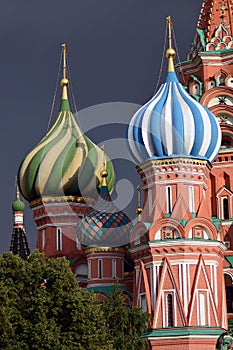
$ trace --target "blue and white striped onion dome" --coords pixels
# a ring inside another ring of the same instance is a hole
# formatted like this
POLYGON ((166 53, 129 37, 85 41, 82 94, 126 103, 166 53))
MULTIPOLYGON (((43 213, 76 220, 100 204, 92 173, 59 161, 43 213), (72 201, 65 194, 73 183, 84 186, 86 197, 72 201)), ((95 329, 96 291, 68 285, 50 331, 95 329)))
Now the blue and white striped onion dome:
POLYGON ((221 143, 221 131, 218 122, 212 113, 188 94, 178 80, 175 72, 168 72, 166 81, 152 98, 136 112, 129 123, 127 135, 129 148, 132 157, 136 163, 140 163, 148 159, 159 159, 179 157, 189 157, 207 160, 212 163, 215 159, 218 153, 221 143))

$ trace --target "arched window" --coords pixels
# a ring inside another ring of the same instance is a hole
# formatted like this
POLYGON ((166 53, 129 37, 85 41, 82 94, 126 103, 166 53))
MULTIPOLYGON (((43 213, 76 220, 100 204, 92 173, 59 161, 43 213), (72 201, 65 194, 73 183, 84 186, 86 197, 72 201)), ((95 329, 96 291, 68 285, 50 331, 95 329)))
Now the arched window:
POLYGON ((199 84, 195 83, 197 84, 194 84, 192 90, 193 90, 193 94, 198 95, 200 95, 200 88, 199 84))
POLYGON ((225 75, 221 74, 223 75, 220 75, 219 80, 219 86, 225 86, 225 79, 226 79, 225 75))
POLYGON ((57 228, 56 233, 56 245, 57 251, 61 251, 62 249, 62 230, 61 228, 57 228))
POLYGON ((228 197, 223 197, 222 200, 222 205, 223 219, 225 220, 229 219, 229 204, 228 197))
POLYGON ((41 233, 41 248, 43 252, 45 248, 45 230, 43 229, 41 233))
POLYGON ((189 186, 189 209, 191 213, 194 213, 195 212, 194 205, 194 188, 193 186, 189 186))
POLYGON ((221 144, 221 148, 230 148, 231 144, 230 140, 226 139, 223 139, 221 144))
POLYGON ((112 259, 112 278, 115 279, 116 279, 117 275, 116 277, 116 259, 112 259))
POLYGON ((199 325, 202 326, 206 326, 206 299, 205 301, 206 297, 206 294, 202 293, 200 293, 199 296, 199 306, 200 316, 199 325))
POLYGON ((171 188, 172 187, 168 186, 166 188, 166 206, 167 214, 171 214, 172 212, 172 197, 171 188))
POLYGON ((167 327, 172 327, 174 326, 173 317, 173 295, 171 294, 167 294, 166 299, 166 315, 167 323, 167 327))
POLYGON ((76 277, 78 281, 86 281, 88 276, 87 277, 88 273, 87 268, 87 264, 83 263, 82 263, 78 265, 75 270, 76 277))
POLYGON ((103 263, 102 259, 99 259, 98 262, 98 278, 101 279, 102 279, 103 275, 103 263))
POLYGON ((91 277, 91 260, 88 260, 88 279, 92 278, 91 277))
POLYGON ((208 83, 208 90, 215 87, 215 85, 216 85, 214 80, 210 80, 208 83))
POLYGON ((226 295, 227 309, 227 313, 233 313, 233 287, 231 286, 226 286, 226 295))

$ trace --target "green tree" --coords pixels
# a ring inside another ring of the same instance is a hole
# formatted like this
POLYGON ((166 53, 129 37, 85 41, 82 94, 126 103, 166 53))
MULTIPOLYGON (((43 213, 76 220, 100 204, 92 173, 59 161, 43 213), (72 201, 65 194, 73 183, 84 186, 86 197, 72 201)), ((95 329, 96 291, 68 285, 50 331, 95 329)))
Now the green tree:
POLYGON ((79 288, 65 258, 49 259, 42 254, 35 252, 25 261, 11 254, 4 254, 0 259, 0 349, 5 350, 27 350, 31 349, 40 350, 70 350, 74 349, 81 350, 113 350, 112 341, 106 323, 101 305, 97 303, 95 295, 79 288))
POLYGON ((116 285, 114 289, 104 301, 102 306, 109 330, 114 342, 114 349, 119 350, 142 350, 146 349, 147 342, 142 336, 145 332, 147 328, 146 324, 150 321, 150 314, 142 312, 141 308, 136 307, 127 305, 126 297, 120 288, 116 285))

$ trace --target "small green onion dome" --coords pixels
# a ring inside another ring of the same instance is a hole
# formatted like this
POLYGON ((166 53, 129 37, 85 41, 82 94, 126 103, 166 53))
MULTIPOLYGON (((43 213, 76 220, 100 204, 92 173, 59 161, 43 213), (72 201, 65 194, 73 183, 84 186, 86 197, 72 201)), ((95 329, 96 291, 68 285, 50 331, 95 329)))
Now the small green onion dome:
POLYGON ((25 204, 21 201, 19 197, 17 197, 17 199, 13 202, 12 206, 12 210, 15 212, 23 212, 25 208, 25 204))

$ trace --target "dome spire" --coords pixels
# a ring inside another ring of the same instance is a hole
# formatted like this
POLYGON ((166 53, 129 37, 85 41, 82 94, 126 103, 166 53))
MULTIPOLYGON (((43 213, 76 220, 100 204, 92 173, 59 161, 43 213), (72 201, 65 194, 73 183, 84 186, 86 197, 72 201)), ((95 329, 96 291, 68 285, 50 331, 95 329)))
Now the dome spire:
POLYGON ((138 217, 138 222, 142 221, 141 220, 141 215, 142 211, 141 204, 141 189, 139 184, 137 187, 137 204, 138 204, 137 206, 136 213, 138 217))
POLYGON ((67 86, 68 88, 69 80, 67 78, 67 51, 66 44, 64 43, 60 46, 62 46, 63 56, 63 78, 61 79, 62 95, 62 100, 68 100, 68 91, 67 86))
POLYGON ((102 179, 101 183, 101 187, 106 187, 108 186, 107 181, 108 171, 107 173, 106 166, 106 158, 105 151, 105 147, 103 144, 102 148, 103 154, 103 170, 101 172, 101 177, 102 179))
POLYGON ((176 54, 175 50, 172 47, 172 28, 173 22, 172 24, 171 17, 169 16, 165 19, 167 20, 168 30, 168 34, 169 46, 166 52, 166 56, 168 59, 168 72, 174 72, 174 58, 176 54))

